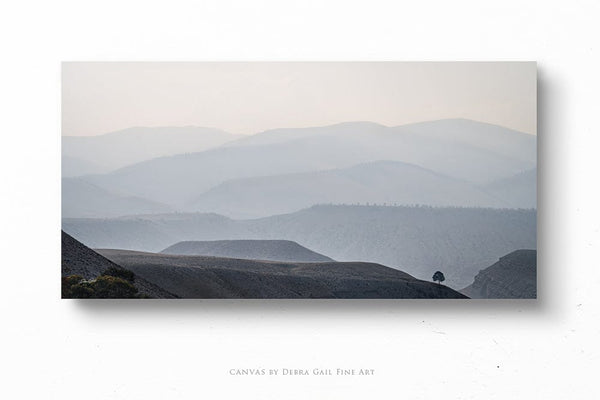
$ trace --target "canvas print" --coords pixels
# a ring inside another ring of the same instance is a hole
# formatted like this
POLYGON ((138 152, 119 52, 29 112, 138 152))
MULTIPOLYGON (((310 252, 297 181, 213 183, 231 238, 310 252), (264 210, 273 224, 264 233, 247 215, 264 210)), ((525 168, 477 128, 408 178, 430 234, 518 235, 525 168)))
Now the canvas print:
POLYGON ((533 299, 537 297, 536 224, 537 131, 536 126, 536 64, 532 62, 69 62, 62 65, 62 298, 119 298, 158 299, 533 299))

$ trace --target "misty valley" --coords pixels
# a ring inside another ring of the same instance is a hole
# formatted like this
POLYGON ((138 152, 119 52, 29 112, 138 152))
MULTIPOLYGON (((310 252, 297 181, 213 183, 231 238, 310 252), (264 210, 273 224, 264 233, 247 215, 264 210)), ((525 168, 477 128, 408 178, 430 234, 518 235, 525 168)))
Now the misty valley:
POLYGON ((348 122, 324 127, 277 129, 249 135, 235 135, 216 129, 189 127, 133 128, 98 136, 62 138, 62 298, 161 298, 398 299, 537 298, 536 136, 498 126, 464 119, 449 119, 390 127, 370 122, 348 122))

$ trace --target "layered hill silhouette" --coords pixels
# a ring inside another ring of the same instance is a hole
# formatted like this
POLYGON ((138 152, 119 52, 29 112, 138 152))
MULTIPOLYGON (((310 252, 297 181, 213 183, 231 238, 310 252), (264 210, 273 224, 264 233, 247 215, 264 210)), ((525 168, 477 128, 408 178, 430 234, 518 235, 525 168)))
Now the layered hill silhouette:
POLYGON ((302 173, 344 168, 359 164, 385 160, 402 162, 416 165, 439 174, 478 185, 509 177, 536 166, 536 140, 535 136, 492 125, 466 120, 441 120, 430 122, 394 127, 362 122, 341 124, 325 127, 283 130, 265 132, 205 151, 159 158, 128 166, 108 174, 89 177, 90 182, 113 192, 120 192, 177 207, 188 205, 210 189, 231 180, 267 176, 302 173))
POLYGON ((90 161, 87 161, 76 157, 72 157, 63 155, 61 158, 61 173, 62 177, 73 177, 91 174, 96 174, 106 172, 106 168, 98 165, 90 161))
MULTIPOLYGON (((110 268, 114 268, 124 270, 121 266, 111 261, 87 247, 63 231, 61 233, 61 275, 64 277, 72 275, 79 275, 88 280, 96 278, 110 268)), ((140 293, 153 298, 175 298, 176 296, 139 276, 135 276, 134 285, 140 293)))
MULTIPOLYGON (((393 161, 378 161, 342 169, 241 179, 226 182, 206 192, 190 204, 188 208, 205 212, 213 212, 234 218, 257 218, 277 214, 284 214, 303 209, 316 204, 388 204, 479 207, 507 208, 512 206, 511 202, 503 200, 501 196, 491 194, 473 184, 443 175, 414 165, 393 161)), ((532 198, 535 199, 535 187, 532 198)))
POLYGON ((447 285, 454 287, 464 287, 470 284, 482 265, 491 265, 500 257, 516 249, 536 248, 536 212, 532 210, 515 210, 471 208, 396 207, 370 206, 323 206, 313 207, 294 213, 252 220, 234 220, 214 214, 175 214, 136 216, 110 219, 63 219, 63 229, 89 246, 95 248, 116 248, 157 252, 177 242, 195 240, 230 240, 234 239, 289 240, 339 261, 364 261, 378 263, 403 270, 416 277, 428 280, 437 269, 445 273, 447 285))
POLYGON ((517 250, 500 258, 496 263, 482 270, 476 275, 472 284, 460 291, 471 298, 482 299, 535 299, 537 296, 537 254, 536 250, 517 250))
POLYGON ((217 129, 190 126, 186 127, 134 127, 97 136, 62 136, 62 155, 70 158, 63 160, 63 176, 77 176, 92 173, 106 172, 132 164, 158 157, 203 151, 209 148, 218 146, 241 137, 217 129), (79 160, 80 165, 95 165, 94 170, 90 171, 86 168, 78 173, 71 164, 73 160, 79 160))
POLYGON ((533 168, 510 177, 497 180, 486 185, 481 188, 491 195, 503 200, 507 204, 515 208, 536 208, 537 204, 537 168, 533 168))
MULTIPOLYGON (((461 119, 450 119, 393 127, 367 122, 351 122, 322 127, 271 130, 242 138, 209 128, 133 128, 101 136, 63 138, 63 172, 62 191, 63 229, 89 247, 123 249, 118 255, 147 274, 165 273, 168 285, 183 285, 186 277, 197 286, 206 280, 206 292, 185 292, 188 297, 229 295, 241 289, 241 280, 247 279, 249 287, 243 296, 259 296, 258 282, 264 282, 269 297, 338 297, 346 290, 358 290, 358 296, 418 296, 413 283, 400 289, 397 275, 389 276, 390 281, 364 276, 381 285, 361 286, 347 272, 353 270, 362 277, 366 263, 399 272, 404 270, 412 280, 429 280, 437 269, 443 272, 450 287, 467 287, 480 270, 516 249, 536 249, 536 137, 494 125, 461 119), (316 285, 323 264, 308 267, 300 262, 332 264, 328 256, 347 264, 339 281, 326 276, 327 286, 316 285), (162 251, 180 255, 131 253, 127 251, 154 252, 162 251), (295 295, 291 293, 293 284, 308 290, 295 295), (242 265, 254 265, 256 269, 243 270, 242 265)), ((489 296, 488 290, 477 287, 474 296, 489 296)), ((497 278, 482 271, 479 282, 497 278)), ((423 288, 431 296, 429 281, 423 288)))
MULTIPOLYGON (((501 156, 530 162, 535 160, 535 136, 529 135, 500 126, 464 119, 445 119, 390 127, 375 123, 363 121, 355 122, 347 122, 323 127, 275 129, 249 136, 230 142, 225 146, 246 146, 267 145, 317 137, 330 137, 347 140, 355 141, 368 146, 365 150, 379 147, 378 136, 386 140, 394 140, 409 146, 411 150, 417 149, 425 142, 433 141, 438 144, 457 146, 465 146, 501 156)), ((377 149, 377 151, 391 151, 392 153, 400 149, 377 149)), ((418 153, 412 156, 418 158, 418 153)))
POLYGON ((137 197, 114 193, 93 184, 82 178, 75 177, 73 178, 63 178, 61 190, 62 194, 62 200, 61 204, 63 217, 115 217, 134 214, 141 214, 164 213, 174 211, 172 207, 137 197))
POLYGON ((220 257, 243 259, 290 262, 330 262, 335 261, 330 258, 306 248, 293 241, 285 240, 221 240, 217 241, 185 241, 177 243, 161 251, 162 254, 181 255, 196 255, 220 257))
POLYGON ((419 280, 403 272, 377 264, 353 262, 343 263, 330 262, 322 263, 286 263, 211 257, 171 255, 118 250, 103 249, 98 251, 104 256, 134 272, 138 275, 170 291, 183 298, 379 298, 429 298, 442 299, 453 298, 458 299, 467 297, 445 286, 419 280))

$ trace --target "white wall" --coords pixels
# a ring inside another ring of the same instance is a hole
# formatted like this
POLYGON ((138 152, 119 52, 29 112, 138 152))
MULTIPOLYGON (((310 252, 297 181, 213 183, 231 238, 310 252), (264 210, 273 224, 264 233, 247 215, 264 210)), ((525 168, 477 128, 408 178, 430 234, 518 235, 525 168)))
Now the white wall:
POLYGON ((352 399, 356 398, 443 399, 597 399, 600 272, 597 265, 600 235, 600 212, 596 173, 599 167, 598 70, 598 1, 418 1, 401 3, 397 1, 253 1, 176 2, 107 0, 90 5, 82 1, 13 2, 0 12, 1 57, 0 90, 2 125, 0 205, 3 213, 0 250, 4 254, 0 311, 2 322, 0 396, 4 398, 79 399, 84 392, 87 399, 352 399), (59 300, 59 241, 60 61, 73 60, 537 60, 539 64, 539 130, 540 156, 539 242, 540 299, 536 302, 455 302, 381 301, 302 302, 282 301, 79 302, 59 300), (229 377, 229 368, 375 368, 375 377, 229 377))

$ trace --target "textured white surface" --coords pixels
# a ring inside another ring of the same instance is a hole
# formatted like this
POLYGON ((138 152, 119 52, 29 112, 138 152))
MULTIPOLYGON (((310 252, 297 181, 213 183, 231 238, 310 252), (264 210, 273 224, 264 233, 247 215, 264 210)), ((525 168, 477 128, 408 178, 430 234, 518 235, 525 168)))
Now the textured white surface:
POLYGON ((433 399, 531 399, 598 398, 600 275, 597 258, 600 235, 599 193, 595 184, 600 141, 597 97, 600 90, 598 70, 598 1, 432 1, 407 2, 311 1, 216 1, 211 3, 107 0, 93 4, 78 1, 24 2, 5 4, 0 16, 2 47, 0 107, 3 111, 2 126, 0 206, 2 210, 2 288, 1 373, 0 398, 86 399, 356 399, 360 398, 433 399), (59 300, 60 64, 62 60, 535 60, 539 61, 539 230, 539 302, 280 302, 76 302, 59 300), (375 368, 375 377, 229 377, 230 368, 338 368, 375 368))

